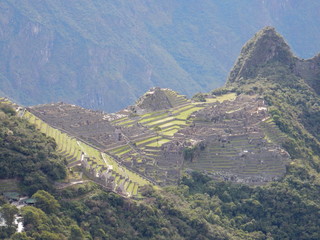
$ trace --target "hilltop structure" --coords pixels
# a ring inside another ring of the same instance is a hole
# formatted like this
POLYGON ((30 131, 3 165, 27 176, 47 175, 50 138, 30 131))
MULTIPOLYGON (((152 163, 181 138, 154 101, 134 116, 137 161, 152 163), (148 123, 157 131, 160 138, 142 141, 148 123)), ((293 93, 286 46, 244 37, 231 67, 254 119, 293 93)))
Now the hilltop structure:
MULTIPOLYGON (((152 88, 139 99, 136 104, 114 114, 110 114, 89 110, 73 105, 62 103, 42 105, 29 108, 30 112, 43 121, 80 141, 94 148, 96 152, 94 156, 84 149, 79 149, 89 158, 82 159, 82 165, 88 175, 99 179, 115 191, 130 195, 127 190, 129 185, 134 185, 135 193, 141 184, 128 176, 126 171, 135 174, 149 183, 162 186, 177 183, 184 172, 201 171, 216 179, 258 185, 281 178, 286 173, 286 166, 293 160, 283 147, 288 141, 287 135, 280 131, 266 101, 265 91, 270 84, 288 84, 282 73, 292 76, 291 85, 304 76, 308 85, 318 92, 317 85, 319 78, 319 56, 309 60, 301 60, 294 56, 281 36, 272 27, 266 27, 254 36, 244 47, 229 77, 226 88, 204 95, 203 102, 192 101, 170 89, 152 88), (117 164, 116 170, 108 165, 108 160, 117 164)), ((79 159, 79 155, 68 160, 72 168, 79 159)))

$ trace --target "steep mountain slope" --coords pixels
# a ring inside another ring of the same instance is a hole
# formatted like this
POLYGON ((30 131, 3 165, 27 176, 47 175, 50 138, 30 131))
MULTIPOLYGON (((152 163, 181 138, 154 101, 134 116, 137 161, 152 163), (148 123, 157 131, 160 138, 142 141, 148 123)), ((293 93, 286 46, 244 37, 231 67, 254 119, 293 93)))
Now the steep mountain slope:
POLYGON ((304 139, 304 144, 313 149, 317 153, 319 153, 319 116, 320 112, 319 103, 319 75, 320 67, 319 56, 306 60, 300 59, 293 56, 283 39, 273 28, 267 27, 255 35, 244 47, 234 67, 229 76, 227 87, 232 88, 236 88, 238 92, 255 93, 260 93, 273 108, 271 112, 278 126, 285 132, 295 138, 304 139), (295 130, 288 128, 288 122, 297 128, 295 130), (294 135, 294 131, 298 131, 301 136, 294 135))
MULTIPOLYGON (((0 179, 18 179, 25 192, 32 194, 39 189, 52 189, 53 182, 57 180, 62 179, 66 176, 66 172, 65 165, 61 156, 56 153, 56 144, 54 140, 45 136, 39 132, 34 130, 36 128, 25 120, 18 117, 14 109, 10 107, 11 103, 5 103, 5 99, 1 98, 0 101, 0 179)), ((6 183, 0 183, 4 185, 6 183)))
POLYGON ((289 39, 295 52, 301 56, 308 57, 317 50, 317 44, 320 38, 318 16, 320 5, 318 1, 308 1, 304 3, 295 0, 285 1, 219 1, 207 0, 200 3, 191 1, 171 1, 151 2, 142 0, 136 1, 123 0, 119 1, 60 1, 52 0, 23 2, 14 0, 6 0, 0 2, 0 53, 2 57, 0 61, 0 90, 8 96, 25 105, 62 101, 79 104, 84 107, 112 111, 121 109, 132 103, 152 86, 169 87, 189 96, 199 91, 207 91, 223 84, 227 74, 242 44, 256 31, 266 25, 273 25, 289 39))

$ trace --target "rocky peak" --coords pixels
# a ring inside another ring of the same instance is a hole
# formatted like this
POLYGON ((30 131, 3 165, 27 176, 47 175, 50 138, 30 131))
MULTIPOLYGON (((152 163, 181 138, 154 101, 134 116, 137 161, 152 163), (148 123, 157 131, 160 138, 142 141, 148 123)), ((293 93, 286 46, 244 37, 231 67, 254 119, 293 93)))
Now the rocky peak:
POLYGON ((230 74, 228 79, 228 83, 236 82, 241 78, 251 78, 255 76, 255 68, 264 64, 272 62, 279 62, 285 64, 290 64, 294 62, 295 58, 291 52, 290 48, 281 35, 277 33, 273 27, 266 27, 255 34, 253 38, 246 43, 242 49, 240 55, 235 64, 230 74))
POLYGON ((133 112, 142 113, 161 110, 166 109, 168 109, 172 107, 172 105, 166 93, 166 89, 165 89, 158 87, 153 87, 137 100, 137 103, 133 106, 131 107, 133 112))
POLYGON ((298 76, 304 79, 314 90, 317 94, 320 94, 320 54, 318 54, 318 55, 310 59, 296 61, 294 68, 294 73, 298 76))

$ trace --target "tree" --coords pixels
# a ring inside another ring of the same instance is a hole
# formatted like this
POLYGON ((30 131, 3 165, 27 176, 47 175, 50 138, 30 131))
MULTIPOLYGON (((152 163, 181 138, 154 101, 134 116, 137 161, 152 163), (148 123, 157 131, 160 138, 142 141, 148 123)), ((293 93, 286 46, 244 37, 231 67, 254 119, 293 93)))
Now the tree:
POLYGON ((7 115, 12 116, 16 115, 16 112, 15 111, 10 105, 1 103, 0 106, 0 110, 7 114, 7 115))
POLYGON ((72 225, 70 231, 71 231, 70 238, 68 239, 73 240, 82 240, 84 238, 81 230, 77 225, 72 225))
POLYGON ((10 227, 14 226, 15 215, 18 214, 19 211, 17 207, 13 205, 9 204, 5 204, 1 207, 0 212, 5 221, 7 226, 10 227))
POLYGON ((45 231, 41 232, 41 233, 39 237, 39 239, 44 240, 57 240, 61 239, 61 235, 60 237, 58 234, 46 231, 45 231))
POLYGON ((200 93, 196 93, 192 98, 192 100, 202 102, 206 102, 205 94, 198 92, 200 93))
POLYGON ((32 206, 26 206, 22 208, 23 224, 26 228, 28 231, 28 228, 32 229, 33 231, 37 231, 37 229, 41 227, 42 224, 45 224, 49 222, 49 220, 47 216, 42 210, 32 206))
POLYGON ((32 197, 36 199, 37 200, 36 205, 38 207, 47 213, 52 213, 57 211, 60 207, 60 206, 57 200, 49 193, 43 190, 38 190, 32 197))
POLYGON ((28 237, 26 233, 24 232, 18 233, 18 232, 16 233, 11 236, 11 240, 32 240, 35 238, 28 237))

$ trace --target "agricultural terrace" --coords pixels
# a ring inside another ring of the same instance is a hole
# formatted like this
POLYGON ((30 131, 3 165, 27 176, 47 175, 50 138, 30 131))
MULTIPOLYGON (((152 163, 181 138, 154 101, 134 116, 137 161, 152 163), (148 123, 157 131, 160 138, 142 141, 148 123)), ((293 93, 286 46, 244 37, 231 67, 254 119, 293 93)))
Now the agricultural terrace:
POLYGON ((33 115, 31 112, 25 111, 24 117, 32 123, 36 125, 39 130, 49 136, 54 138, 57 142, 58 150, 67 160, 70 167, 76 166, 76 164, 80 164, 81 159, 85 156, 86 158, 90 159, 90 164, 89 168, 97 170, 105 169, 110 171, 115 178, 114 182, 115 182, 113 191, 119 186, 123 186, 123 189, 128 196, 138 196, 138 188, 143 185, 150 184, 150 182, 143 178, 141 176, 126 169, 120 165, 110 156, 101 152, 95 148, 90 146, 82 141, 70 136, 63 132, 50 126, 49 125, 33 115))
MULTIPOLYGON (((283 175, 286 162, 288 158, 279 146, 282 142, 283 138, 270 118, 263 100, 255 96, 236 96, 235 92, 216 96, 206 95, 205 102, 197 102, 191 101, 171 90, 154 88, 139 99, 137 105, 129 107, 115 114, 106 114, 102 112, 89 110, 72 105, 61 103, 31 107, 30 111, 35 115, 57 129, 61 129, 69 134, 53 132, 48 132, 59 142, 59 148, 62 153, 68 154, 71 161, 74 152, 83 152, 91 158, 87 162, 87 172, 93 176, 102 174, 101 169, 106 171, 105 178, 114 178, 113 187, 117 186, 122 189, 136 189, 136 185, 143 185, 148 182, 161 186, 177 183, 182 170, 187 168, 206 172, 211 174, 219 179, 224 178, 242 182, 265 182, 283 175), (132 180, 137 176, 144 176, 136 180, 132 180), (255 160, 262 159, 262 163, 255 160)), ((33 120, 43 131, 47 131, 45 126, 37 120, 33 120)), ((129 195, 135 194, 131 191, 129 195)))

